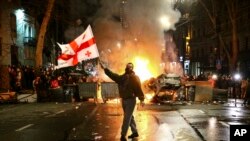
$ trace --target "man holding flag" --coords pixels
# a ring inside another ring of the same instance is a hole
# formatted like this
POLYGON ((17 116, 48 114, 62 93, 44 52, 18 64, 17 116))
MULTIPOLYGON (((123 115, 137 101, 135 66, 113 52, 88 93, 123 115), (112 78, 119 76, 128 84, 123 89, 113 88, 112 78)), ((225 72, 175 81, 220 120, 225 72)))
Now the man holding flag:
POLYGON ((134 110, 136 105, 136 98, 138 97, 141 106, 144 106, 144 98, 145 100, 144 94, 141 87, 141 83, 139 78, 135 73, 133 70, 135 66, 131 63, 126 64, 125 73, 120 75, 111 71, 102 61, 100 61, 100 65, 102 69, 104 69, 105 74, 118 84, 119 95, 121 99, 121 103, 124 115, 121 130, 121 136, 120 140, 123 141, 127 141, 126 137, 129 127, 130 127, 132 134, 127 137, 130 138, 135 138, 139 136, 134 116, 133 115, 134 110))

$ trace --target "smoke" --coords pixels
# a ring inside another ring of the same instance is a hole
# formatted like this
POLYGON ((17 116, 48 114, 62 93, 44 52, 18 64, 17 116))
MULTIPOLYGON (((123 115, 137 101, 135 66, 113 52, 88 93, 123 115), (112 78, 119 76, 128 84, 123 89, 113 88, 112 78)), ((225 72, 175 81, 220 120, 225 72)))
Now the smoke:
POLYGON ((101 3, 102 7, 98 11, 93 26, 94 33, 101 56, 101 59, 109 63, 110 68, 114 69, 119 72, 123 71, 124 67, 127 62, 133 62, 134 57, 139 56, 149 59, 149 64, 157 70, 158 74, 161 72, 161 68, 160 68, 162 48, 166 47, 165 46, 164 35, 164 30, 175 29, 174 25, 177 23, 181 15, 179 11, 173 9, 173 5, 170 0, 159 0, 155 1, 151 0, 125 0, 121 1, 115 0, 102 0, 101 3))
POLYGON ((136 57, 140 57, 148 60, 149 67, 155 69, 157 76, 165 70, 160 66, 162 59, 161 61, 162 50, 165 46, 164 31, 171 29, 175 30, 175 25, 178 21, 181 16, 180 11, 174 10, 172 0, 99 0, 101 1, 95 0, 91 5, 101 5, 97 10, 95 16, 90 18, 94 21, 91 24, 94 35, 96 39, 97 46, 100 54, 100 59, 108 63, 109 67, 113 70, 122 73, 124 70, 125 64, 129 62, 133 62, 136 57))
POLYGON ((181 64, 179 60, 178 54, 178 50, 174 41, 173 36, 173 31, 171 30, 165 32, 165 50, 162 55, 162 57, 164 68, 165 73, 177 74, 179 76, 183 76, 183 69, 181 64))

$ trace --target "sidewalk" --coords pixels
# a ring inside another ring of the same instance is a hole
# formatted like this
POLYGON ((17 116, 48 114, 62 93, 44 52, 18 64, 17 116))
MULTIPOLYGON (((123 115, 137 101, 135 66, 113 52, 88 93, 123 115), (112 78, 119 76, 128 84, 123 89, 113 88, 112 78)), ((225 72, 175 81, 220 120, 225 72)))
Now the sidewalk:
POLYGON ((27 102, 25 103, 36 102, 37 100, 37 95, 32 91, 34 90, 23 90, 18 93, 14 91, 6 91, 0 92, 0 103, 12 103, 27 102))

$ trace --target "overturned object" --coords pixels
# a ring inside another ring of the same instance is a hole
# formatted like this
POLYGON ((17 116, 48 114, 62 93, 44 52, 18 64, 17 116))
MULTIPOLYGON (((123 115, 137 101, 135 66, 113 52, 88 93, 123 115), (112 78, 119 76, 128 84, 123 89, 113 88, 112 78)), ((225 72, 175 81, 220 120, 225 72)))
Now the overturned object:
POLYGON ((153 102, 157 102, 165 100, 175 100, 177 97, 177 91, 181 86, 180 76, 179 76, 175 74, 162 74, 155 78, 151 78, 148 82, 148 84, 147 84, 150 89, 154 91, 155 95, 154 94, 153 102))

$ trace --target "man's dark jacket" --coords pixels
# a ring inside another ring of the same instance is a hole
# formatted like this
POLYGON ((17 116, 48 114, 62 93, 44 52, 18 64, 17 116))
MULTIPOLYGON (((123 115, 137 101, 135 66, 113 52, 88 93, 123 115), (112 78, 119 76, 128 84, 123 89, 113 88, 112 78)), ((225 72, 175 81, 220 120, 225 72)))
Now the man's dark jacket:
POLYGON ((126 99, 138 97, 139 99, 143 101, 144 100, 144 96, 143 92, 141 88, 141 83, 139 78, 134 72, 127 74, 129 73, 124 73, 123 75, 119 75, 106 68, 104 70, 106 75, 107 75, 114 81, 118 84, 119 93, 121 98, 126 99))

